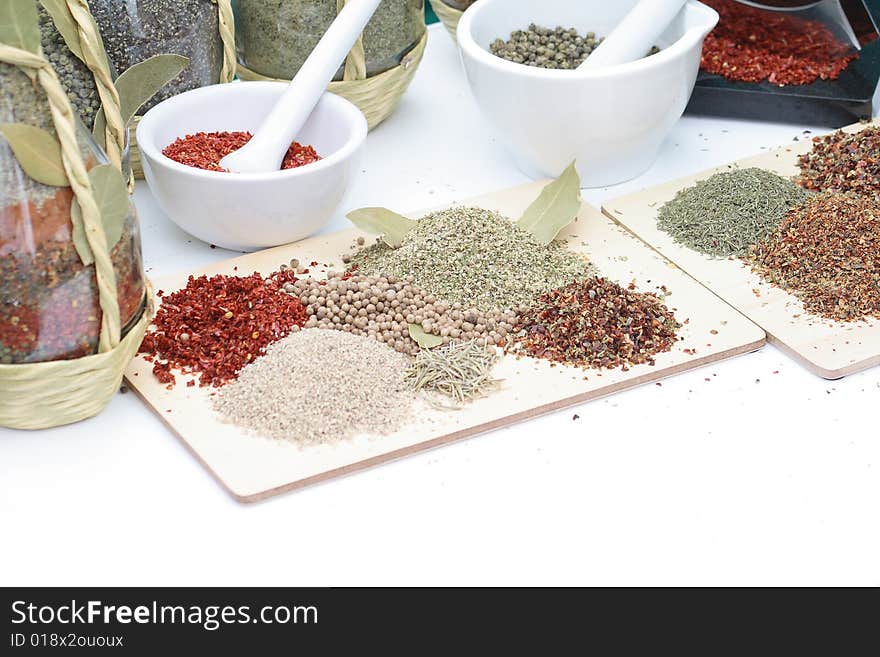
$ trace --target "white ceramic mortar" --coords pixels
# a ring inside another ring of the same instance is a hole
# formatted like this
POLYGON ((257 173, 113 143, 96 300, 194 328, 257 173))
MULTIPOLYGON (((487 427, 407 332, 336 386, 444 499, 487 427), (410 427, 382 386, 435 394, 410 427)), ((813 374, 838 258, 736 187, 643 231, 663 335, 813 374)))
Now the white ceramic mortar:
POLYGON ((464 13, 458 27, 458 44, 470 87, 491 128, 498 132, 512 153, 518 166, 531 178, 556 177, 576 158, 583 187, 609 186, 639 176, 652 165, 666 136, 684 112, 698 73, 703 40, 719 19, 716 11, 694 0, 689 1, 657 42, 662 52, 640 60, 598 70, 547 70, 513 63, 492 55, 488 47, 497 38, 507 39, 513 30, 524 29, 533 22, 546 27, 576 27, 581 34, 592 31, 601 36, 609 33, 635 4, 636 0, 480 0, 464 13))
POLYGON ((205 87, 176 96, 157 105, 141 119, 137 132, 145 177, 160 206, 170 219, 185 231, 202 240, 228 249, 250 251, 300 240, 316 232, 327 223, 342 200, 356 168, 357 156, 367 134, 367 122, 360 110, 345 99, 329 93, 324 94, 296 140, 305 145, 313 145, 323 160, 295 169, 266 173, 229 173, 200 170, 180 164, 164 156, 161 151, 176 139, 199 131, 255 131, 288 85, 274 82, 243 82, 205 87))

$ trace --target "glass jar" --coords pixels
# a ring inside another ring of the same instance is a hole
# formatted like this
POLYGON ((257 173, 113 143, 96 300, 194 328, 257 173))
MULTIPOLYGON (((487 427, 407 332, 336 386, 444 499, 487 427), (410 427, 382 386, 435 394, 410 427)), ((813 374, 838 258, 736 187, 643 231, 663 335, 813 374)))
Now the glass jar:
POLYGON ((159 102, 182 92, 218 83, 223 65, 223 42, 221 37, 217 2, 210 0, 90 0, 89 4, 101 34, 110 61, 119 75, 135 64, 158 54, 178 54, 189 58, 189 64, 178 77, 160 90, 140 111, 145 112, 159 102))
MULTIPOLYGON (((6 140, 0 135, 0 364, 30 363, 77 358, 97 352, 102 317, 94 266, 84 266, 73 243, 70 213, 74 192, 68 187, 53 187, 36 182, 24 172, 6 140)), ((125 331, 140 318, 144 306, 145 288, 138 226, 134 207, 130 206, 120 239, 110 251, 117 281, 120 319, 125 331)), ((56 135, 44 91, 21 70, 7 64, 0 64, 0 123, 24 123, 56 135)), ((78 141, 88 169, 107 162, 83 125, 78 125, 78 141)))
MULTIPOLYGON (((236 40, 240 64, 259 74, 270 78, 292 79, 337 15, 337 0, 239 0, 233 3, 236 23, 236 40)), ((399 65, 403 57, 418 44, 424 33, 424 0, 383 0, 365 29, 363 39, 368 77, 384 72, 399 65)), ((342 66, 334 79, 341 80, 343 72, 342 66)))

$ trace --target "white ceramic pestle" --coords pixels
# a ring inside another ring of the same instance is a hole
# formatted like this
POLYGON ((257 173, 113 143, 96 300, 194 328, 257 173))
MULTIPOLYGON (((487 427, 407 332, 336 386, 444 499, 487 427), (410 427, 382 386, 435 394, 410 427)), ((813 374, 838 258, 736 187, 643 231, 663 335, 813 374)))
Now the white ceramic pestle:
POLYGON ((282 96, 247 144, 222 159, 219 164, 230 171, 240 173, 261 173, 279 170, 288 149, 307 120, 352 47, 379 5, 380 0, 349 0, 345 5, 302 66, 282 96))
POLYGON ((662 34, 685 5, 686 0, 641 0, 622 20, 577 69, 582 70, 592 70, 642 59, 656 43, 657 38, 662 34))

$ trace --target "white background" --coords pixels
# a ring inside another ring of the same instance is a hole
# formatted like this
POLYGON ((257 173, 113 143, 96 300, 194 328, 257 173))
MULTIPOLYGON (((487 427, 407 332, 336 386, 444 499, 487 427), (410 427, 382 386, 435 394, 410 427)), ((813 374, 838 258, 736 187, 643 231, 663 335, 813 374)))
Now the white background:
MULTIPOLYGON (((305 490, 249 506, 235 502, 133 394, 118 395, 101 417, 70 427, 33 433, 0 430, 0 585, 197 585, 624 584, 880 585, 880 430, 880 369, 832 382, 816 378, 769 345, 763 351, 305 490)), ((345 228, 344 211, 364 205, 386 205, 402 211, 445 203, 524 182, 470 99, 451 39, 434 26, 423 65, 397 113, 369 136, 361 177, 329 229, 345 228)), ((583 193, 596 206, 608 198, 790 142, 814 127, 685 117, 675 129, 653 169, 632 183, 583 193)), ((136 193, 148 272, 156 276, 231 256, 185 235, 164 217, 141 182, 136 193)))

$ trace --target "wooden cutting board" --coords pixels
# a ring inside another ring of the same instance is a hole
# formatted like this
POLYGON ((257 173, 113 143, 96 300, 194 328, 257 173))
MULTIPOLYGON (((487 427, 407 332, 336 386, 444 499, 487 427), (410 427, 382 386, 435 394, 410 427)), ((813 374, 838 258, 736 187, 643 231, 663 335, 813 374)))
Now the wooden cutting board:
MULTIPOLYGON (((787 177, 798 175, 798 155, 809 152, 813 140, 806 138, 785 147, 608 201, 602 206, 605 213, 763 328, 767 333, 770 341, 819 376, 829 379, 836 379, 880 364, 880 321, 874 320, 847 323, 831 321, 808 313, 796 297, 764 281, 738 259, 713 259, 674 242, 671 236, 657 227, 656 218, 660 207, 675 196, 677 192, 717 173, 736 167, 759 167, 787 177)), ((843 129, 854 133, 868 124, 857 124, 843 129)))
MULTIPOLYGON (((499 391, 453 412, 427 408, 422 420, 392 435, 380 437, 363 436, 333 445, 301 447, 294 443, 268 440, 222 422, 210 408, 209 390, 184 386, 185 378, 178 375, 178 385, 169 391, 152 376, 150 364, 138 356, 127 369, 126 380, 184 442, 192 452, 237 499, 249 502, 326 480, 469 437, 760 348, 765 343, 765 332, 590 206, 584 205, 576 222, 565 235, 573 249, 587 253, 603 274, 625 285, 635 279, 639 290, 658 292, 662 284, 672 293, 665 301, 683 324, 680 342, 668 353, 658 355, 655 366, 643 365, 627 370, 586 371, 568 367, 551 367, 545 362, 504 356, 494 374, 504 381, 499 391)), ((194 271, 154 280, 155 290, 171 291, 184 286, 188 275, 268 273, 295 257, 304 262, 315 261, 342 269, 340 257, 361 233, 352 229, 240 257, 194 271)), ((497 210, 509 216, 518 216, 537 195, 545 183, 534 183, 471 200, 466 203, 497 210)))

